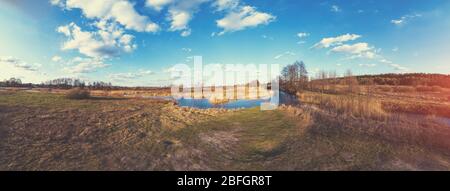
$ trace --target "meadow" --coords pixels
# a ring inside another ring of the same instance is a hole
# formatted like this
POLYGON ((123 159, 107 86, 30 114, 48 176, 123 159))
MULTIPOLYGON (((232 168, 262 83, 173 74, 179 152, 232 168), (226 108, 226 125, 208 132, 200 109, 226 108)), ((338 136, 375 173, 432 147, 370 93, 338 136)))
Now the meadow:
MULTIPOLYGON (((444 88, 437 91, 400 90, 393 86, 380 86, 368 87, 362 86, 354 93, 317 91, 304 91, 297 93, 301 104, 292 106, 283 105, 272 111, 262 111, 258 108, 233 110, 217 109, 200 109, 179 107, 171 101, 139 98, 139 92, 114 92, 102 91, 92 92, 92 98, 77 100, 67 98, 65 90, 31 90, 3 89, 0 93, 0 170, 7 170, 450 170, 450 126, 447 122, 450 102, 445 98, 449 91, 444 88)), ((164 90, 150 90, 143 93, 147 95, 163 95, 164 90)))

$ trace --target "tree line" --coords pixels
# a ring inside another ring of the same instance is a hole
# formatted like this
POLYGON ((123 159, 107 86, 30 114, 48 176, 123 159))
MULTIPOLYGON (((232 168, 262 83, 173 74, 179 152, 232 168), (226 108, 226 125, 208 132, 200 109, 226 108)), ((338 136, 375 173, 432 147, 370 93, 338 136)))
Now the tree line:
POLYGON ((296 61, 292 64, 288 65, 283 68, 280 77, 280 88, 287 93, 293 94, 305 90, 325 92, 336 91, 337 85, 344 86, 348 92, 357 92, 359 84, 367 86, 367 90, 371 92, 370 88, 376 85, 405 86, 421 86, 450 88, 450 75, 440 74, 411 73, 405 74, 393 74, 365 75, 355 76, 351 70, 347 70, 344 74, 340 76, 334 71, 327 71, 321 70, 316 72, 314 76, 310 76, 303 61, 296 61))
POLYGON ((21 79, 17 78, 12 78, 1 81, 0 82, 0 87, 10 87, 33 88, 51 88, 66 89, 77 88, 100 89, 111 89, 115 87, 111 84, 112 83, 99 81, 90 82, 86 82, 82 80, 74 78, 59 78, 40 83, 41 84, 23 83, 22 83, 21 79))

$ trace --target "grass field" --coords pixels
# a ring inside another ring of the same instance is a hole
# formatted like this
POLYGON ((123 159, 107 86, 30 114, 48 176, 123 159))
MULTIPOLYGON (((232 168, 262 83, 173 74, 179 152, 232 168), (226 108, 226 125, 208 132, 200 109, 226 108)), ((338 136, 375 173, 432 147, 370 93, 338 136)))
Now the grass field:
POLYGON ((303 104, 298 107, 285 106, 273 111, 261 111, 257 108, 234 111, 218 110, 202 110, 187 108, 180 108, 166 101, 143 99, 109 98, 96 97, 86 100, 70 100, 59 94, 16 92, 5 91, 0 94, 0 170, 7 170, 450 170, 450 144, 447 138, 450 134, 450 127, 432 120, 414 120, 408 116, 374 113, 365 109, 357 115, 351 115, 352 109, 342 113, 342 105, 323 107, 318 103, 303 104))

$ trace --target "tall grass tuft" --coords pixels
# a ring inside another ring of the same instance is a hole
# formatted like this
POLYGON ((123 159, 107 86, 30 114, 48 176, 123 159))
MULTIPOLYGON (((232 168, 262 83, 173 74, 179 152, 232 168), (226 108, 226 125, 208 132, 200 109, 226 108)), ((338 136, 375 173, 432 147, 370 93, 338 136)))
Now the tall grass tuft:
POLYGON ((388 114, 382 109, 382 105, 379 101, 366 97, 355 95, 338 95, 326 94, 310 93, 306 93, 300 97, 302 97, 304 102, 311 103, 317 105, 321 109, 329 112, 333 112, 339 114, 343 114, 347 116, 356 117, 371 118, 384 119, 388 114))

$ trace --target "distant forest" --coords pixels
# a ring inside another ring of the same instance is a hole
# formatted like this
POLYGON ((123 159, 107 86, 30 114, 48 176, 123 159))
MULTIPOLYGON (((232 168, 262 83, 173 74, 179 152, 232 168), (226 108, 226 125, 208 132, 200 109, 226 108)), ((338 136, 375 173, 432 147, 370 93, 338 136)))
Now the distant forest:
POLYGON ((413 73, 407 74, 388 74, 372 75, 368 75, 356 76, 357 79, 360 85, 367 85, 371 81, 377 85, 408 86, 438 86, 446 88, 450 88, 450 75, 438 74, 413 73))
MULTIPOLYGON (((407 74, 388 74, 370 75, 352 76, 357 79, 357 84, 362 85, 380 85, 403 86, 439 86, 445 88, 450 88, 450 75, 438 74, 412 73, 407 74)), ((147 89, 150 87, 125 87, 115 86, 108 82, 85 82, 79 79, 65 78, 60 78, 48 81, 38 84, 26 83, 22 83, 21 79, 15 78, 11 78, 11 79, 0 81, 0 87, 44 88, 49 88, 70 89, 76 87, 92 89, 101 89, 105 90, 112 89, 147 89)), ((332 80, 336 84, 346 84, 349 78, 345 77, 333 77, 337 75, 330 75, 323 73, 320 78, 318 77, 308 81, 307 75, 307 71, 304 70, 290 69, 294 71, 284 70, 281 79, 282 86, 293 86, 298 87, 303 85, 307 87, 307 84, 319 81, 328 81, 332 80), (298 77, 298 80, 287 79, 292 76, 298 77), (293 81, 299 83, 290 84, 293 81), (300 76, 296 74, 300 72, 300 76)), ((300 69, 304 68, 304 63, 298 63, 290 66, 299 66, 300 69)))

